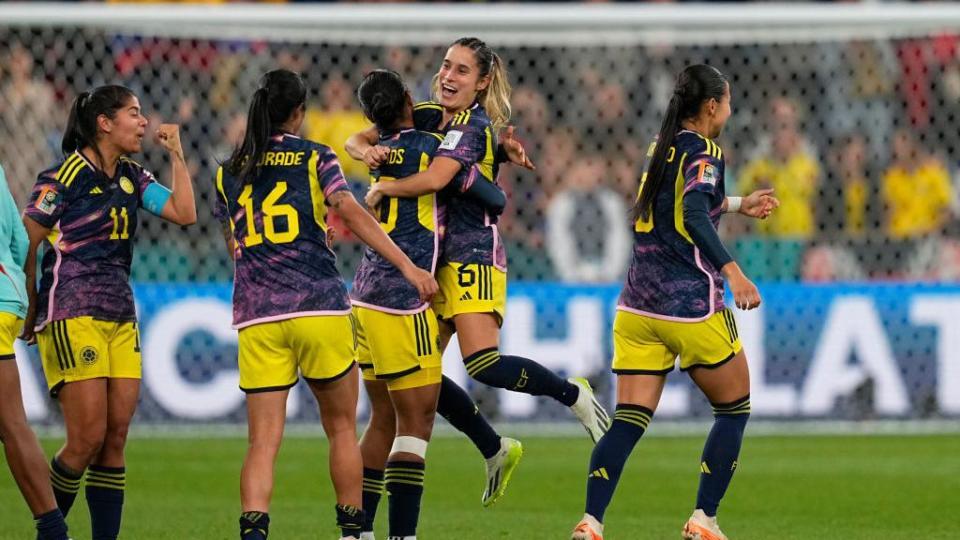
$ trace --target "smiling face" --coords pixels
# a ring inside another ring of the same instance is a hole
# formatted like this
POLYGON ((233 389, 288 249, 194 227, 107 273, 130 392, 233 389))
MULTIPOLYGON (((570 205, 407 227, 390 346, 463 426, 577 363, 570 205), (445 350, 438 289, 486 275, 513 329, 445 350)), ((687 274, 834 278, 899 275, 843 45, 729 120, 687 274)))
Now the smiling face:
POLYGON ((98 127, 101 132, 103 141, 114 146, 124 154, 131 154, 140 152, 142 148, 142 141, 148 122, 141 110, 139 101, 136 96, 130 96, 123 105, 115 113, 113 119, 102 113, 98 118, 98 127))
POLYGON ((437 85, 436 92, 439 103, 449 112, 459 112, 467 109, 475 102, 479 93, 486 89, 490 81, 490 77, 481 75, 474 51, 467 47, 459 45, 453 45, 448 49, 440 69, 437 75, 437 85))

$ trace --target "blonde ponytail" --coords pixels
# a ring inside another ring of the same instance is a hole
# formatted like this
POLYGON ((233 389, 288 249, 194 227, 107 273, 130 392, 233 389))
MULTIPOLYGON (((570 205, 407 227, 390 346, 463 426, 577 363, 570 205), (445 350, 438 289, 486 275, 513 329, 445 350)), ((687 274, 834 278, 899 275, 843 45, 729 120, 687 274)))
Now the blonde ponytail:
POLYGON ((486 111, 491 120, 493 128, 497 131, 508 124, 512 111, 510 101, 512 90, 503 61, 496 53, 492 53, 493 59, 489 74, 490 80, 486 89, 479 94, 479 101, 486 111))

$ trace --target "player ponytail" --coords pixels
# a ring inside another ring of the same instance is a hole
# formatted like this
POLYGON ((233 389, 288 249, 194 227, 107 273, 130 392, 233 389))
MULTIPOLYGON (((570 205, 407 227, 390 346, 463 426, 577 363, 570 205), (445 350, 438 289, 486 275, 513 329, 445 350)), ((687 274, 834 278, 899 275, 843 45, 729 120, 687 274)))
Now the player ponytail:
POLYGON ((394 71, 385 69, 377 69, 367 74, 360 83, 357 93, 364 115, 382 131, 386 130, 395 129, 404 116, 404 109, 410 101, 409 93, 399 74, 394 71))
MULTIPOLYGON (((477 64, 480 78, 489 77, 489 82, 485 89, 478 93, 477 101, 484 107, 494 129, 498 129, 507 125, 511 115, 511 109, 510 100, 512 89, 508 79, 506 68, 501 58, 487 46, 485 42, 475 37, 465 37, 457 40, 450 46, 462 46, 472 50, 477 64)), ((434 77, 434 92, 439 94, 439 77, 434 77)))
POLYGON ((246 128, 242 142, 237 146, 225 164, 225 168, 229 173, 245 182, 250 181, 259 167, 259 163, 268 146, 269 139, 292 115, 298 107, 304 106, 306 98, 306 86, 300 76, 288 70, 278 69, 267 73, 262 77, 260 87, 254 92, 249 108, 246 128))
POLYGON ((703 102, 712 99, 721 100, 726 90, 726 79, 720 71, 710 65, 700 64, 686 67, 679 75, 659 132, 654 152, 646 171, 646 178, 634 208, 634 217, 647 219, 652 211, 654 203, 663 183, 667 162, 667 155, 682 121, 696 117, 699 113, 703 102))
POLYGON ((135 95, 129 88, 117 85, 108 85, 98 87, 91 91, 83 92, 76 97, 71 107, 61 143, 61 150, 66 155, 78 150, 89 147, 94 151, 102 167, 103 159, 97 146, 98 126, 98 118, 103 115, 110 119, 114 119, 118 111, 127 105, 135 95))

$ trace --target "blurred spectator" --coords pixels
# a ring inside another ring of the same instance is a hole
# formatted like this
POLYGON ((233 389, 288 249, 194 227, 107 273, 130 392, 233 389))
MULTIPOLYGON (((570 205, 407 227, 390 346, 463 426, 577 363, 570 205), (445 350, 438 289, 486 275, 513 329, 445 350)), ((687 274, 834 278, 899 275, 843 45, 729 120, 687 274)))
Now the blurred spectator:
POLYGON ((547 210, 547 249, 556 271, 562 280, 570 282, 613 282, 619 280, 626 268, 631 252, 631 240, 628 224, 627 207, 619 193, 604 185, 608 169, 598 156, 589 156, 579 159, 568 172, 564 189, 553 198, 547 210))
POLYGON ((872 161, 867 158, 868 149, 865 137, 860 132, 839 137, 829 155, 829 169, 828 180, 822 188, 824 204, 818 205, 821 210, 820 222, 824 223, 823 231, 826 236, 833 236, 838 232, 850 237, 862 237, 869 231, 876 231, 881 224, 874 214, 875 202, 871 199, 878 188, 877 176, 878 172, 872 167, 872 161))
POLYGON ((781 207, 769 219, 758 222, 758 231, 774 237, 804 239, 812 237, 817 229, 814 221, 813 200, 818 186, 820 174, 819 162, 812 145, 800 130, 800 121, 796 105, 790 99, 777 98, 771 101, 771 133, 761 139, 754 157, 746 165, 737 178, 740 192, 746 193, 762 188, 775 188, 775 194, 781 202, 781 207))
POLYGON ((799 276, 800 258, 806 242, 813 237, 817 229, 814 210, 814 199, 817 194, 820 175, 819 162, 812 145, 800 131, 800 121, 795 102, 785 98, 774 98, 770 104, 770 133, 761 139, 754 157, 746 165, 737 178, 738 192, 747 193, 760 188, 773 188, 782 205, 770 218, 756 223, 757 231, 769 239, 752 247, 761 249, 761 257, 754 253, 748 254, 749 260, 760 264, 747 269, 750 274, 765 279, 793 281, 799 276))
POLYGON ((43 79, 34 75, 35 60, 31 51, 23 47, 20 43, 14 42, 5 54, 0 54, 0 126, 11 131, 0 146, 0 161, 4 162, 11 192, 18 204, 22 204, 40 171, 51 165, 59 152, 58 121, 58 109, 52 86, 43 79))
POLYGON ((317 141, 331 147, 336 153, 346 176, 352 181, 366 185, 369 172, 365 164, 350 158, 344 148, 345 141, 350 135, 368 128, 370 124, 356 104, 352 85, 339 73, 331 73, 328 79, 321 88, 319 103, 308 104, 304 128, 304 137, 317 141))
POLYGON ((949 219, 949 209, 952 199, 952 189, 948 171, 944 163, 921 146, 915 135, 906 129, 900 129, 894 135, 892 153, 893 160, 889 168, 884 172, 882 180, 882 196, 888 213, 887 230, 890 236, 896 239, 911 238, 940 232, 949 219))

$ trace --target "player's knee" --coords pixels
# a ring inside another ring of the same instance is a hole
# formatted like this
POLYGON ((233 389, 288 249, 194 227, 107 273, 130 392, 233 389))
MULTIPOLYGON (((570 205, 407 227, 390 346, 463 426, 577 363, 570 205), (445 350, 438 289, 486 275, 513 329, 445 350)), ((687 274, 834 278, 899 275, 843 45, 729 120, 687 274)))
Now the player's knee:
POLYGON ((29 429, 26 423, 13 419, 0 416, 0 444, 5 443, 6 440, 14 440, 21 434, 24 429, 29 429))
POLYGON ((122 451, 127 441, 129 430, 129 424, 125 424, 118 426, 112 426, 108 428, 105 434, 103 444, 103 448, 113 452, 122 451))
POLYGON ((380 431, 394 431, 397 421, 394 407, 390 401, 385 403, 371 402, 371 413, 369 421, 369 429, 374 429, 380 431))
POLYGON ((416 456, 422 460, 425 460, 428 444, 428 440, 419 437, 407 435, 402 435, 395 437, 390 453, 391 456, 398 454, 407 454, 416 456))
POLYGON ((418 413, 399 416, 397 420, 397 431, 398 435, 410 435, 425 439, 429 439, 435 419, 435 410, 431 410, 419 411, 418 413))
POLYGON ((101 451, 104 445, 105 439, 105 431, 98 431, 100 432, 84 433, 68 438, 64 451, 75 456, 84 463, 90 463, 101 451))

